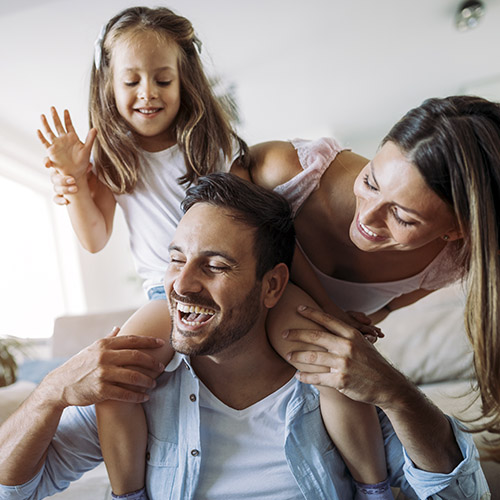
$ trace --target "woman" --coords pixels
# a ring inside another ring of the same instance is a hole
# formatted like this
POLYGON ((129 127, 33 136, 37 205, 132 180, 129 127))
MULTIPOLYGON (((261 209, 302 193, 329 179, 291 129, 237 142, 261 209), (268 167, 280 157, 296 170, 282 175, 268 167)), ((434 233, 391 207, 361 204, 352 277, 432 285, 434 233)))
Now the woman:
MULTIPOLYGON (((307 260, 317 279, 307 290, 326 311, 329 299, 346 310, 362 311, 378 322, 394 309, 412 303, 435 290, 462 278, 466 284, 468 298, 465 313, 466 329, 473 346, 476 372, 486 421, 480 428, 500 432, 500 377, 499 294, 500 138, 500 105, 478 97, 454 96, 443 99, 430 99, 408 113, 392 128, 372 162, 343 149, 331 140, 266 143, 253 147, 254 163, 251 175, 253 181, 283 193, 291 202, 296 212, 296 227, 298 243, 306 258, 297 259, 292 277, 306 274, 302 260, 307 260)), ((490 449, 492 458, 500 461, 500 444, 490 449)))

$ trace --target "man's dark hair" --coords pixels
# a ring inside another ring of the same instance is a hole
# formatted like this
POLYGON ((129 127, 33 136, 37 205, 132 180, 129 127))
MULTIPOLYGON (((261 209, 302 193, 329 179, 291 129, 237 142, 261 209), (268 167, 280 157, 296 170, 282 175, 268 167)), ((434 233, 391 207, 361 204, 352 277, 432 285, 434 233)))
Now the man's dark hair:
POLYGON ((232 174, 226 173, 214 173, 199 178, 197 184, 189 188, 181 205, 184 213, 197 203, 208 203, 231 211, 230 217, 255 230, 254 251, 257 263, 257 279, 261 280, 266 272, 283 262, 290 269, 295 246, 295 232, 290 204, 281 195, 246 181, 232 174))

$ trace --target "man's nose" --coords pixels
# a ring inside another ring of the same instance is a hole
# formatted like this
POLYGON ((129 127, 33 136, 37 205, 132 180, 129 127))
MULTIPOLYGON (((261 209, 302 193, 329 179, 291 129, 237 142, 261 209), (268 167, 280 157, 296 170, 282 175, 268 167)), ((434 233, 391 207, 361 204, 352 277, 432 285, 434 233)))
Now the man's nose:
POLYGON ((199 274, 199 270, 194 266, 186 263, 179 271, 177 275, 174 280, 173 287, 174 291, 179 295, 186 295, 190 293, 198 293, 203 289, 199 274))

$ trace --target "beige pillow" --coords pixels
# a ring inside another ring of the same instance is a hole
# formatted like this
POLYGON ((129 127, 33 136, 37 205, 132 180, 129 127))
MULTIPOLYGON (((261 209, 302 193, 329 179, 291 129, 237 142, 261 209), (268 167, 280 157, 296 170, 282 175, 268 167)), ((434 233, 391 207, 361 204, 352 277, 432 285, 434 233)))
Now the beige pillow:
POLYGON ((22 402, 26 399, 36 386, 36 383, 25 381, 19 381, 9 386, 0 388, 0 423, 6 420, 10 414, 12 414, 22 402))
POLYGON ((470 378, 472 374, 472 349, 465 332, 463 317, 465 296, 461 285, 454 285, 434 292, 412 305, 393 312, 379 325, 387 336, 376 343, 380 351, 417 384, 429 383, 470 378))

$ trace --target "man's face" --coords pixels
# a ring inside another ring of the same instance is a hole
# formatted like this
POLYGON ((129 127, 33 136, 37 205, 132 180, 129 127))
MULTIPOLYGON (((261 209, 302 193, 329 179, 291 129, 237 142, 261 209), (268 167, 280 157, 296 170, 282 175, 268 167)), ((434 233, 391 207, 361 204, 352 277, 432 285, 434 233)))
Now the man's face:
POLYGON ((214 355, 224 350, 246 335, 257 322, 263 309, 261 296, 262 284, 256 278, 256 260, 254 254, 254 230, 232 219, 230 211, 204 203, 198 203, 189 209, 180 222, 170 248, 170 261, 165 278, 165 288, 169 303, 172 321, 171 343, 176 351, 190 355, 214 355))

